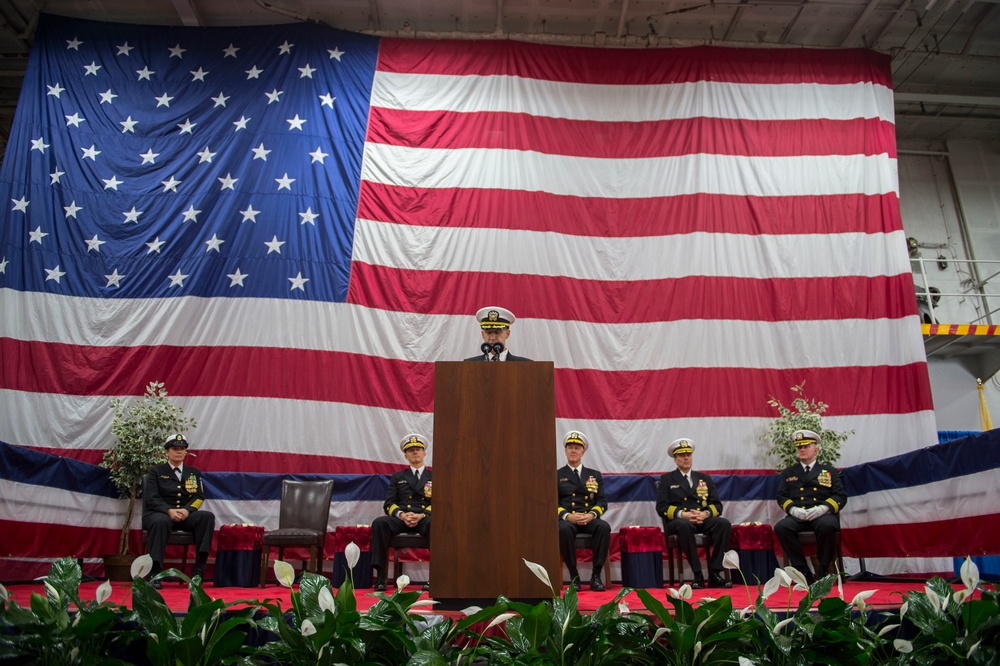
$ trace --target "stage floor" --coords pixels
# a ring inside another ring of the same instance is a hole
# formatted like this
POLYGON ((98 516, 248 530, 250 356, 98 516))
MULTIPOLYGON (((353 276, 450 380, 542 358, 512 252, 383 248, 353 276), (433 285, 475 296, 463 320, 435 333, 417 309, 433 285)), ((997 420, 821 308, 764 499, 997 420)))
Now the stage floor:
MULTIPOLYGON (((850 602, 860 591, 877 590, 868 600, 868 605, 878 610, 895 609, 901 606, 904 594, 912 590, 923 590, 924 582, 877 581, 848 581, 843 584, 843 598, 850 602)), ((223 587, 217 588, 209 582, 203 589, 209 596, 229 603, 241 601, 251 604, 267 599, 280 601, 283 608, 290 608, 290 589, 272 584, 264 588, 223 587)), ((728 595, 732 598, 733 608, 740 609, 753 604, 757 597, 756 588, 750 588, 750 597, 743 585, 736 585, 731 589, 713 588, 693 591, 691 602, 728 595)), ((592 612, 615 597, 622 588, 615 584, 605 592, 591 592, 585 588, 578 593, 580 612, 592 612)), ((166 603, 176 613, 183 613, 187 608, 189 596, 186 586, 168 581, 160 592, 166 603)), ((804 593, 792 592, 790 601, 787 589, 782 588, 767 600, 766 607, 776 611, 796 608, 804 593)), ((10 597, 20 605, 27 606, 32 592, 45 593, 41 583, 13 584, 7 587, 10 597)), ((110 601, 131 607, 130 583, 113 583, 110 601)), ((370 589, 355 590, 358 608, 362 613, 377 601, 370 589)), ((96 599, 96 590, 101 581, 81 583, 79 592, 82 600, 88 601, 96 599)), ((635 592, 631 592, 623 600, 632 612, 641 612, 645 609, 635 592)), ((413 612, 457 616, 461 613, 436 611, 433 606, 423 606, 413 612)), ((668 593, 666 588, 650 590, 657 599, 664 601, 668 593)), ((407 591, 418 591, 420 586, 410 586, 407 591)), ((837 595, 838 591, 835 585, 830 595, 837 595)), ((430 599, 426 593, 420 598, 430 599)), ((963 586, 955 585, 956 590, 963 586)))

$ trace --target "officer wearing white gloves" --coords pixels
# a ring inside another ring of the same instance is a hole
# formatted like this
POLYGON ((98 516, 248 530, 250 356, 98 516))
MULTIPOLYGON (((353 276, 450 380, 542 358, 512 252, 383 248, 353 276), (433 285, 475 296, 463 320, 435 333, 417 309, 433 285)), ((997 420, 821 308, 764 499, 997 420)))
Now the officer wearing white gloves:
POLYGON ((827 574, 836 553, 836 535, 840 528, 839 513, 847 503, 847 497, 838 469, 817 461, 821 436, 811 430, 799 430, 792 434, 799 462, 781 471, 781 483, 777 496, 777 502, 788 515, 775 525, 774 531, 791 565, 803 573, 811 583, 814 579, 807 565, 798 536, 798 532, 811 531, 816 534, 818 568, 816 576, 821 577, 827 574))

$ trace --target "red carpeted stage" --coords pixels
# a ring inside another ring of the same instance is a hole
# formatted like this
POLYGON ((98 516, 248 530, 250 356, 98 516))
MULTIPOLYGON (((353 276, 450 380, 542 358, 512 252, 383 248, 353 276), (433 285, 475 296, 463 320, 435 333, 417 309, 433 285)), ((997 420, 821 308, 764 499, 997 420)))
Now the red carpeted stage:
MULTIPOLYGON (((878 581, 858 582, 850 581, 843 584, 843 598, 849 602, 861 591, 878 590, 866 602, 876 610, 895 609, 901 606, 904 594, 912 590, 923 590, 923 582, 896 582, 878 581)), ((217 589, 210 583, 203 588, 209 596, 229 602, 244 601, 251 604, 264 599, 279 600, 283 608, 290 608, 290 589, 272 584, 264 588, 223 587, 217 589)), ((743 585, 735 585, 732 589, 694 590, 690 602, 727 595, 732 598, 733 608, 740 609, 752 604, 757 597, 757 589, 750 587, 750 597, 743 585)), ((615 585, 604 592, 591 592, 585 588, 579 594, 579 607, 581 612, 592 612, 601 605, 611 601, 621 590, 621 586, 615 585)), ((174 613, 184 613, 188 604, 188 591, 186 586, 168 581, 159 592, 174 613)), ((805 593, 793 591, 790 602, 787 588, 782 588, 767 600, 766 607, 779 612, 789 607, 794 609, 805 593)), ((45 593, 41 583, 11 585, 7 588, 12 599, 22 606, 28 604, 32 592, 45 593)), ((130 583, 112 583, 113 591, 109 601, 131 606, 130 583)), ((359 611, 364 612, 377 600, 370 590, 355 590, 359 611)), ((82 600, 94 600, 100 581, 83 583, 80 587, 80 595, 82 600)), ((623 600, 632 612, 642 612, 644 608, 638 596, 632 591, 623 600)), ((436 611, 431 605, 419 609, 421 613, 460 616, 458 611, 436 611)), ((664 600, 668 594, 667 587, 650 591, 659 599, 664 600)), ((409 586, 408 591, 420 590, 419 586, 409 586)), ((836 585, 830 594, 839 594, 836 585)), ((955 585, 956 591, 963 586, 955 585)))

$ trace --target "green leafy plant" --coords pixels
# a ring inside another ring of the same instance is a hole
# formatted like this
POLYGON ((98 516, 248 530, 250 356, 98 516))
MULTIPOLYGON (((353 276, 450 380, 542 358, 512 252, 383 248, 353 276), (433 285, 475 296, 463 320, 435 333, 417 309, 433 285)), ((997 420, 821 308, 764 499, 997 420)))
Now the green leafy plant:
POLYGON ((127 628, 123 621, 129 617, 129 609, 106 602, 112 588, 106 582, 98 591, 98 601, 82 602, 78 593, 82 571, 74 558, 64 558, 54 562, 44 581, 45 594, 31 593, 29 608, 22 608, 12 600, 4 600, 0 608, 0 663, 23 663, 59 665, 86 664, 119 664, 126 663, 109 655, 125 650, 125 646, 140 635, 139 630, 127 628))
POLYGON ((915 591, 903 596, 905 600, 900 612, 900 622, 904 618, 918 629, 912 640, 897 638, 892 642, 898 655, 892 663, 903 664, 963 664, 988 665, 996 664, 1000 658, 1000 600, 996 588, 990 589, 980 584, 978 568, 968 557, 962 567, 961 576, 966 588, 956 591, 943 579, 936 577, 927 582, 923 592, 915 591), (973 594, 978 589, 981 593, 977 600, 973 594))
MULTIPOLYGON (((971 559, 962 566, 963 588, 957 590, 940 578, 931 579, 922 591, 909 592, 900 611, 874 611, 865 602, 876 590, 866 590, 846 602, 841 582, 832 574, 810 585, 795 568, 780 569, 758 589, 756 604, 740 610, 733 610, 729 596, 692 602, 690 585, 662 591, 635 590, 645 611, 630 611, 623 599, 634 591, 626 587, 590 615, 580 614, 574 587, 534 606, 500 597, 489 609, 470 607, 459 621, 414 611, 435 602, 420 599, 420 592, 405 592, 409 580, 403 575, 392 594, 374 593, 378 601, 364 614, 357 610, 352 576, 334 593, 327 578, 303 572, 298 590, 293 587, 295 572, 287 562, 274 563, 277 579, 292 590, 290 610, 274 600, 223 602, 210 599, 200 587, 174 568, 159 574, 187 581, 191 598, 185 616, 175 617, 153 586, 143 578, 153 563, 148 555, 137 558, 132 571, 133 610, 106 602, 112 593, 109 582, 98 587, 96 602, 79 599, 80 568, 71 557, 56 562, 45 579, 44 593, 32 593, 29 607, 18 606, 0 585, 0 663, 68 665, 141 664, 193 666, 276 664, 332 666, 341 663, 437 665, 458 664, 610 665, 615 664, 737 664, 741 666, 834 664, 860 666, 926 664, 995 665, 1000 657, 1000 606, 996 589, 983 585, 971 559), (789 599, 783 611, 769 610, 764 601, 786 588, 789 599), (267 630, 269 641, 258 648, 245 643, 251 631, 267 630), (793 590, 806 593, 794 605, 793 590)), ((552 589, 541 566, 527 564, 552 589)), ((359 552, 349 547, 348 561, 353 570, 359 552)))
POLYGON ((777 459, 777 470, 783 469, 798 461, 793 443, 792 436, 795 431, 801 429, 811 430, 820 435, 821 441, 818 454, 818 460, 823 463, 834 464, 839 460, 841 446, 855 431, 838 432, 823 428, 822 415, 828 410, 828 404, 805 396, 803 383, 790 388, 797 397, 792 400, 791 406, 787 406, 772 395, 767 403, 778 411, 779 416, 768 424, 767 431, 760 439, 771 444, 765 453, 777 459))
POLYGON ((123 555, 129 553, 129 533, 135 510, 136 500, 140 494, 144 477, 151 467, 166 460, 163 443, 170 435, 184 432, 197 426, 196 420, 185 416, 183 409, 170 399, 163 383, 151 382, 146 388, 144 395, 135 401, 119 398, 113 399, 109 407, 114 411, 111 432, 116 441, 105 453, 100 466, 109 470, 109 475, 121 498, 128 499, 127 508, 120 533, 118 553, 123 555))

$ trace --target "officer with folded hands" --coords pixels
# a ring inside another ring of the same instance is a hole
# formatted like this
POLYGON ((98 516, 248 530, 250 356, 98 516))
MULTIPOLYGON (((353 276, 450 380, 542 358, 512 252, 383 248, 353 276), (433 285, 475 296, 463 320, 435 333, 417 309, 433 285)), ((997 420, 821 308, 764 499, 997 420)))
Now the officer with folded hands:
POLYGON ((820 567, 815 576, 820 577, 828 574, 830 566, 836 555, 836 536, 840 529, 839 514, 847 503, 847 497, 838 469, 817 461, 821 437, 812 430, 797 430, 792 435, 799 462, 781 471, 781 482, 776 500, 787 515, 775 525, 774 531, 791 565, 803 573, 809 582, 813 582, 814 578, 808 567, 798 536, 798 532, 811 531, 816 535, 817 559, 820 567))

